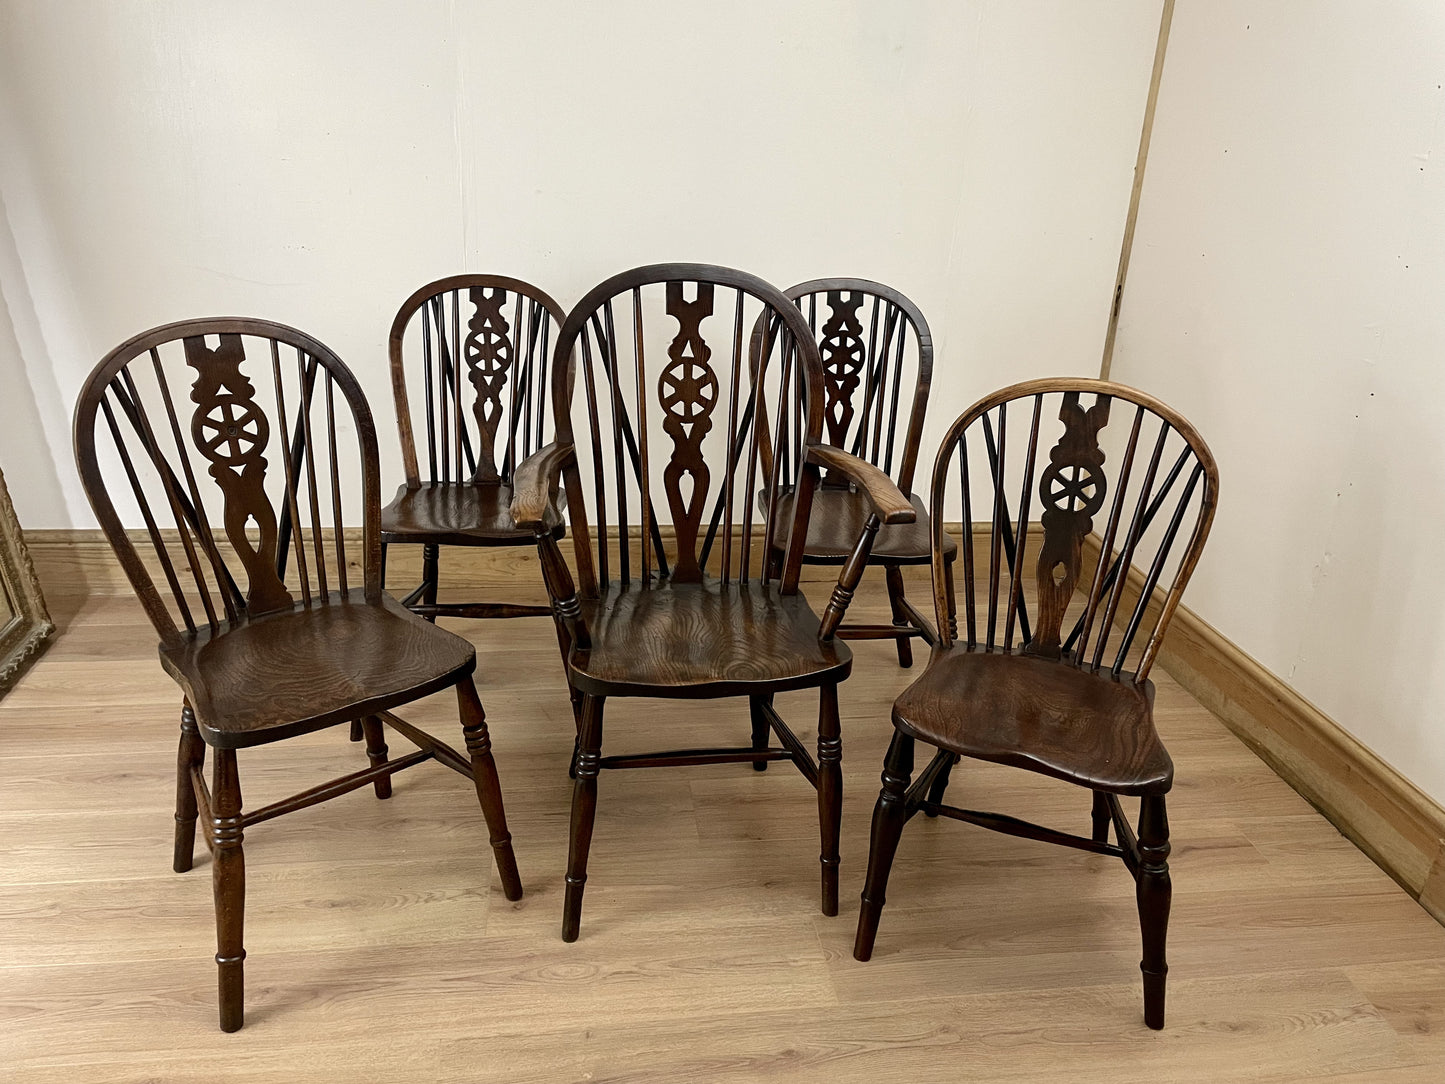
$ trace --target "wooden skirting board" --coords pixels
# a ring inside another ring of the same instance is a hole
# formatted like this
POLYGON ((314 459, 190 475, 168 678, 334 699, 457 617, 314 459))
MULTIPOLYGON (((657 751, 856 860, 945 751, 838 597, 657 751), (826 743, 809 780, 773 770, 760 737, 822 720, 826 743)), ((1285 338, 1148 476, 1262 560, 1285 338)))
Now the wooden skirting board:
MULTIPOLYGON (((1445 925, 1445 810, 1305 698, 1234 644, 1187 606, 1178 607, 1160 653, 1160 665, 1191 694, 1419 902, 1438 921, 1445 925)), ((1085 542, 1085 564, 1091 568, 1098 559, 1099 539, 1091 535, 1085 542)), ((1138 569, 1131 569, 1128 584, 1132 603, 1144 579, 1138 569)))
MULTIPOLYGON (((1445 810, 1335 722, 1188 608, 1179 607, 1159 658, 1163 668, 1406 890, 1436 919, 1445 924, 1445 810)), ((130 588, 101 533, 94 530, 27 531, 27 543, 43 587, 53 597, 126 592, 130 588)), ((447 548, 443 562, 443 588, 505 588, 509 601, 545 602, 534 548, 467 548, 447 548)), ((405 591, 420 580, 420 546, 393 546, 388 556, 388 583, 393 591, 405 591)), ((804 573, 809 582, 835 579, 836 570, 809 566, 804 573)), ((1098 539, 1086 540, 1085 565, 1092 566, 1098 555, 1098 539)), ((1142 578, 1135 569, 1129 582, 1136 592, 1142 578)), ((931 606, 921 597, 919 609, 929 613, 931 606)), ((987 542, 981 537, 977 550, 986 551, 987 542)), ((986 525, 974 529, 986 535, 986 525)))

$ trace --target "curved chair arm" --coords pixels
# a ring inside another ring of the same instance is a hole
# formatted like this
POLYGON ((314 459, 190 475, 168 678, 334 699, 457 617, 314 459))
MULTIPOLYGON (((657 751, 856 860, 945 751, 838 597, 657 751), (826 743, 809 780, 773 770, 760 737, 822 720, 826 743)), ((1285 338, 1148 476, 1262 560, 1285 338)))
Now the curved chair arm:
POLYGON ((866 567, 877 532, 882 524, 912 523, 917 515, 911 502, 885 473, 868 463, 834 446, 816 444, 809 447, 807 459, 812 464, 841 474, 855 484, 867 498, 872 507, 859 538, 843 567, 821 619, 819 638, 826 642, 832 640, 842 622, 866 567))
POLYGON ((575 459, 575 445, 552 442, 546 445, 523 461, 514 471, 511 510, 512 518, 518 527, 536 532, 548 532, 555 529, 562 521, 556 500, 561 471, 575 459))
POLYGON ((546 445, 523 461, 514 471, 511 510, 514 521, 519 527, 532 530, 536 537, 544 581, 555 617, 565 631, 571 647, 585 649, 590 648, 590 635, 580 615, 580 605, 573 579, 557 543, 554 531, 562 519, 555 503, 562 471, 575 460, 575 445, 552 442, 546 445))
POLYGON ((917 516, 912 504, 887 474, 862 459, 831 445, 815 444, 808 447, 807 460, 822 468, 840 473, 854 483, 870 502, 880 522, 886 524, 913 523, 917 516))

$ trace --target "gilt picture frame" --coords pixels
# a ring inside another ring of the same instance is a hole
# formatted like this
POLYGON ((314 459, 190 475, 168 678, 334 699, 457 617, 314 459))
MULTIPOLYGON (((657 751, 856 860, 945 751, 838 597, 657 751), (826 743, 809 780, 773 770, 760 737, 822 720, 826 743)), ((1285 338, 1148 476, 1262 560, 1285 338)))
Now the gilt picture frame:
POLYGON ((0 696, 5 694, 39 655, 55 631, 5 483, 3 472, 0 472, 0 696))

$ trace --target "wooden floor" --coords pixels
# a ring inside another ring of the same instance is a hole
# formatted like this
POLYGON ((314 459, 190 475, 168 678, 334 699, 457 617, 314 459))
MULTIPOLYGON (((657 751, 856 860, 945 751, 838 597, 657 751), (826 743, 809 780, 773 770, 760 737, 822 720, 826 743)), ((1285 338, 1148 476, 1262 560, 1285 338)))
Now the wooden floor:
MULTIPOLYGON (((496 885, 481 817, 467 782, 435 764, 401 774, 390 802, 363 791, 248 831, 247 1027, 230 1036, 216 1030, 211 883, 204 848, 191 874, 170 872, 177 692, 156 663, 153 635, 129 597, 51 598, 63 633, 0 707, 0 1079, 6 1082, 361 1081, 1321 1081, 1396 1084, 1445 1081, 1445 931, 1167 677, 1160 675, 1158 723, 1179 768, 1172 804, 1174 897, 1168 1027, 1158 1034, 1143 1027, 1132 881, 1118 862, 919 817, 904 835, 872 963, 854 962, 851 947, 890 702, 908 681, 887 644, 862 643, 842 698, 845 782, 842 914, 819 915, 815 798, 788 765, 604 773, 581 941, 559 939, 572 726, 550 626, 544 620, 452 624, 478 644, 481 680, 527 897, 509 905, 496 885)), ((746 740, 749 719, 742 704, 609 703, 607 751, 746 740)), ((1090 805, 1081 791, 1023 773, 962 765, 950 796, 1087 832, 1090 805)), ((342 728, 241 757, 248 807, 365 762, 342 728)), ((456 728, 454 701, 434 699, 411 714, 445 734, 456 728)), ((808 732, 817 697, 781 697, 782 713, 808 732)), ((869 575, 866 602, 878 617, 882 584, 869 575)))

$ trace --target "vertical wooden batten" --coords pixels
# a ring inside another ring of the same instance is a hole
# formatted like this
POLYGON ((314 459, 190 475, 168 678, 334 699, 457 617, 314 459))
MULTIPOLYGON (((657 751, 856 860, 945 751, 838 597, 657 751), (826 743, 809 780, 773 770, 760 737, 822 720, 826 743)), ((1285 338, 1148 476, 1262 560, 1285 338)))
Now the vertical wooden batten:
POLYGON ((1139 143, 1131 192, 1112 297, 1099 375, 1100 379, 1110 380, 1112 359, 1146 166, 1159 89, 1167 48, 1175 0, 1163 0, 1159 31, 1139 143))

